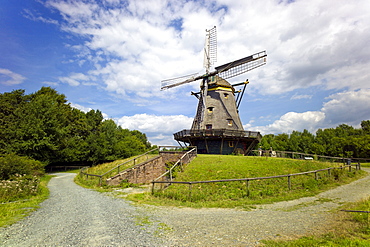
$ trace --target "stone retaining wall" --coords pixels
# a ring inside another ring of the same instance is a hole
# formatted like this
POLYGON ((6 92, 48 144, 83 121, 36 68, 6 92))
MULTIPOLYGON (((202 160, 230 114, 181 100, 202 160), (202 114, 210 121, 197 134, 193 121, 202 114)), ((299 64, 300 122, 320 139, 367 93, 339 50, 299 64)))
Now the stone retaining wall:
POLYGON ((126 170, 121 172, 115 176, 108 179, 106 181, 108 185, 118 185, 122 182, 125 181, 129 183, 140 184, 145 183, 149 183, 161 175, 166 172, 166 162, 176 162, 186 152, 161 152, 159 156, 155 157, 126 170))

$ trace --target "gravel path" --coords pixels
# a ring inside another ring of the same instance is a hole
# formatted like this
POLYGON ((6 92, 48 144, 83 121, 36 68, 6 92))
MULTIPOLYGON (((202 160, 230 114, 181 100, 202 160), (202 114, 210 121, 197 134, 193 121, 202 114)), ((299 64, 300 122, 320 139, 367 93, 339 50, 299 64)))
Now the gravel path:
MULTIPOLYGON (((258 206, 253 211, 243 211, 231 209, 201 209, 179 208, 166 208, 166 210, 158 210, 157 215, 161 216, 164 223, 174 228, 170 237, 181 246, 256 246, 260 244, 260 240, 267 239, 289 239, 312 233, 330 231, 333 223, 335 223, 332 214, 336 212, 334 209, 346 202, 355 202, 370 196, 370 175, 346 185, 321 193, 316 196, 258 206)), ((363 168, 364 171, 370 172, 370 168, 363 168)))
MULTIPOLYGON (((50 192, 50 198, 41 204, 41 208, 25 219, 9 227, 0 229, 0 246, 7 246, 173 246, 257 246, 262 239, 290 238, 320 231, 327 231, 331 228, 333 210, 345 202, 357 201, 370 195, 370 175, 354 182, 320 194, 314 197, 308 197, 295 200, 259 206, 251 211, 243 211, 231 209, 200 209, 160 207, 148 206, 136 207, 122 199, 118 199, 87 189, 80 187, 73 183, 73 174, 63 173, 52 179, 49 184, 50 192)), ((370 172, 369 168, 363 169, 370 172)))
POLYGON ((127 202, 121 199, 116 199, 95 191, 83 188, 77 185, 72 181, 75 174, 67 173, 59 173, 56 177, 51 179, 48 186, 50 190, 50 197, 41 204, 41 208, 33 213, 25 219, 6 228, 0 229, 0 246, 19 246, 24 247, 28 246, 32 247, 39 246, 163 246, 167 245, 162 238, 155 236, 159 234, 155 222, 148 222, 148 216, 145 211, 132 206, 127 202))

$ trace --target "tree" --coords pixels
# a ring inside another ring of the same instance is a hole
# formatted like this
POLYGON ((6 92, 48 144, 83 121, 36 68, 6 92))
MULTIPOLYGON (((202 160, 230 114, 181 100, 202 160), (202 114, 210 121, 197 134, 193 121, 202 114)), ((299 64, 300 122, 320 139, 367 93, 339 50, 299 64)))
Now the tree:
POLYGON ((104 120, 102 112, 98 110, 92 110, 86 113, 71 107, 64 95, 49 87, 43 87, 38 91, 29 95, 25 95, 23 90, 16 90, 9 93, 0 94, 0 119, 1 123, 0 134, 0 154, 4 155, 10 153, 31 157, 35 159, 46 163, 63 162, 93 161, 94 162, 123 158, 142 152, 149 148, 150 144, 147 140, 146 135, 136 130, 132 131, 122 129, 112 120, 104 120))

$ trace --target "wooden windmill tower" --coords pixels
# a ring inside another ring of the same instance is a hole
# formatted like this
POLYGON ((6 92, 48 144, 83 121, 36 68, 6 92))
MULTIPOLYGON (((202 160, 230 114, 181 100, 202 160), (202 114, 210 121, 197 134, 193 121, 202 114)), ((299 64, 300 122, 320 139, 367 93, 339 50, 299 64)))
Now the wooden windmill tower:
POLYGON ((197 146, 198 153, 221 154, 239 153, 246 154, 260 141, 261 137, 260 132, 248 131, 244 130, 238 113, 238 109, 248 81, 232 85, 226 80, 266 64, 266 59, 267 55, 265 51, 260 52, 243 58, 214 68, 215 70, 211 72, 211 67, 217 59, 217 45, 216 26, 211 29, 206 31, 206 40, 204 50, 204 66, 206 70, 205 74, 199 76, 195 74, 162 81, 161 90, 167 89, 197 80, 201 80, 200 87, 200 91, 196 93, 192 92, 198 99, 197 111, 190 130, 183 130, 174 134, 174 139, 187 145, 197 146), (244 86, 242 90, 235 91, 235 86, 244 86))

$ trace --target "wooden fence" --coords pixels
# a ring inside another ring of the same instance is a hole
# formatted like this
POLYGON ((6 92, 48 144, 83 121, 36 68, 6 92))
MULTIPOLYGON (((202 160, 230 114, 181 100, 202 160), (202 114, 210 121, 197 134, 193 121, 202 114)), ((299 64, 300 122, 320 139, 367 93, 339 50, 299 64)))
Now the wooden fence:
POLYGON ((160 152, 169 151, 176 151, 184 149, 182 147, 174 146, 160 146, 156 148, 146 152, 147 153, 142 154, 122 163, 121 163, 108 171, 102 174, 90 174, 85 171, 90 167, 83 167, 80 171, 80 175, 82 176, 86 176, 86 180, 90 177, 97 177, 99 180, 99 186, 103 185, 102 184, 103 177, 107 176, 112 173, 117 174, 118 174, 122 171, 121 168, 122 166, 127 164, 131 162, 133 163, 132 167, 133 166, 137 165, 137 161, 145 156, 146 156, 146 160, 145 160, 140 163, 148 161, 149 159, 148 155, 152 153, 157 153, 157 151, 159 156, 160 152))
MULTIPOLYGON (((287 186, 290 191, 291 187, 291 178, 295 176, 310 174, 314 173, 315 175, 315 179, 318 180, 318 172, 326 171, 328 172, 328 176, 331 176, 331 170, 336 169, 342 169, 348 168, 350 173, 352 171, 352 167, 354 166, 356 170, 360 170, 361 168, 360 162, 356 164, 351 164, 339 167, 334 167, 316 170, 292 174, 272 176, 266 177, 245 178, 241 179, 229 179, 219 180, 197 181, 171 181, 173 180, 167 181, 152 181, 152 194, 154 194, 155 190, 155 184, 165 184, 169 185, 174 184, 188 184, 189 186, 189 198, 191 197, 192 185, 194 184, 209 183, 230 182, 241 181, 245 181, 246 183, 246 193, 248 197, 250 195, 250 191, 249 184, 250 186, 250 181, 257 180, 261 180, 277 178, 282 178, 286 177, 287 179, 287 186)), ((162 189, 162 186, 159 188, 162 189)))
POLYGON ((191 147, 193 148, 181 156, 179 160, 167 171, 163 174, 154 180, 152 183, 156 181, 161 182, 166 182, 164 181, 158 181, 161 180, 166 179, 168 182, 168 178, 171 182, 173 180, 173 176, 174 170, 178 168, 182 171, 183 169, 183 164, 187 164, 191 162, 197 155, 197 147, 191 147))
POLYGON ((106 172, 100 175, 96 174, 90 174, 85 172, 88 168, 89 167, 85 167, 80 170, 80 175, 86 176, 86 180, 87 179, 90 177, 95 177, 99 178, 99 187, 102 183, 102 181, 103 177, 109 174, 114 172, 118 174, 121 170, 121 166, 128 164, 130 162, 132 162, 134 167, 136 164, 138 159, 140 159, 146 156, 146 160, 150 159, 148 157, 148 155, 151 153, 155 153, 153 152, 159 151, 160 147, 153 149, 143 154, 142 154, 120 164, 106 172))

